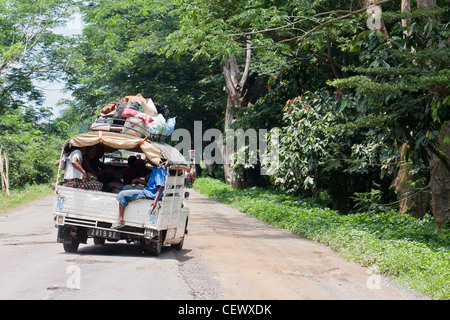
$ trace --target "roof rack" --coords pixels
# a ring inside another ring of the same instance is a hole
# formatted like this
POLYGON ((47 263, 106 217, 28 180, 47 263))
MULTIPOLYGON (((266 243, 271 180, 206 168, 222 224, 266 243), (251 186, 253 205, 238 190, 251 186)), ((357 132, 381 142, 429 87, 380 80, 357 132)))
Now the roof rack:
POLYGON ((126 135, 130 135, 134 137, 139 137, 143 138, 147 137, 150 141, 159 141, 166 142, 169 136, 160 134, 154 134, 149 132, 146 127, 143 121, 140 119, 132 117, 126 118, 125 119, 108 117, 98 117, 97 120, 89 124, 88 131, 99 131, 120 133, 126 135))

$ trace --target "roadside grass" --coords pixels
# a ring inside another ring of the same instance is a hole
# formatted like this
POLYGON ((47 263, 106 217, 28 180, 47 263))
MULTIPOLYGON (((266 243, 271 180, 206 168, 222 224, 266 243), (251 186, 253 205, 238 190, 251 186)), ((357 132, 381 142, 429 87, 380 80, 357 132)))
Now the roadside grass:
POLYGON ((51 194, 53 191, 51 184, 43 184, 41 185, 28 185, 24 187, 17 188, 10 190, 11 196, 4 196, 0 194, 0 213, 6 210, 18 207, 19 206, 51 194))
POLYGON ((252 188, 241 190, 235 190, 219 180, 208 178, 199 178, 195 180, 194 189, 210 198, 229 205, 246 214, 257 218, 277 227, 285 229, 301 237, 327 245, 343 257, 369 267, 373 271, 389 276, 394 281, 430 298, 446 300, 450 299, 450 229, 437 232, 433 217, 429 216, 419 220, 406 215, 401 216, 396 212, 382 212, 374 214, 365 213, 342 215, 335 211, 320 205, 311 200, 288 195, 279 191, 259 188, 252 188))

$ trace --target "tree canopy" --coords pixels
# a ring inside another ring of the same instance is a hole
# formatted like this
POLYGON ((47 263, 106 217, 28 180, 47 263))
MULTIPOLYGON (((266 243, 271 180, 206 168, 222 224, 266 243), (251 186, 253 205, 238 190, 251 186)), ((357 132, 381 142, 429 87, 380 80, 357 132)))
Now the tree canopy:
POLYGON ((35 84, 39 81, 53 81, 62 76, 63 70, 59 69, 56 61, 60 59, 58 48, 65 41, 64 37, 53 33, 52 29, 64 21, 68 4, 64 1, 53 0, 31 1, 11 1, 0 1, 0 143, 10 158, 10 180, 12 186, 22 186, 27 183, 44 183, 50 181, 54 176, 53 164, 58 153, 60 136, 65 136, 67 129, 67 125, 61 122, 49 122, 53 110, 44 105, 44 95, 41 89, 35 84), (47 148, 49 143, 56 148, 47 148))

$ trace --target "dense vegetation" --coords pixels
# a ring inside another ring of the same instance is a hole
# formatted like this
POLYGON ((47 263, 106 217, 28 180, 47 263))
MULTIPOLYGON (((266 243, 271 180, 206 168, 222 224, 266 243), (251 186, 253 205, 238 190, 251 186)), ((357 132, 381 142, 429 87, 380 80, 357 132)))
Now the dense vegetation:
POLYGON ((450 293, 448 284, 450 280, 450 231, 437 232, 432 216, 419 220, 406 215, 400 216, 396 211, 343 215, 324 206, 320 202, 288 195, 280 191, 254 187, 242 190, 236 190, 222 182, 211 178, 200 178, 195 181, 194 188, 209 197, 230 205, 240 211, 305 238, 326 244, 348 259, 364 264, 376 272, 390 276, 397 282, 435 299, 450 299, 450 293))
POLYGON ((52 114, 51 108, 44 105, 44 98, 42 90, 36 85, 37 81, 52 81, 62 76, 62 71, 58 67, 58 46, 65 39, 53 33, 50 29, 61 23, 67 4, 62 1, 53 0, 39 1, 0 1, 0 143, 10 160, 10 181, 11 187, 22 187, 28 184, 36 184, 47 183, 54 178, 54 164, 59 154, 59 147, 63 139, 68 136, 68 125, 60 121, 50 121, 52 114))

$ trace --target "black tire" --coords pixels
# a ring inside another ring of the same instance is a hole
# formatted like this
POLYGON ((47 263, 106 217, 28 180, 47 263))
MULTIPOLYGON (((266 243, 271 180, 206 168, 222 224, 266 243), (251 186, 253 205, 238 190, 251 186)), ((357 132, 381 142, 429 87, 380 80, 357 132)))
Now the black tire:
POLYGON ((162 244, 163 242, 159 239, 155 239, 151 240, 143 239, 139 245, 140 248, 146 253, 157 257, 160 255, 162 248, 162 244))
POLYGON ((173 244, 170 246, 178 251, 181 251, 183 247, 184 243, 185 235, 188 233, 187 228, 188 223, 188 219, 187 218, 185 226, 185 230, 183 236, 181 240, 178 244, 173 244))
POLYGON ((153 244, 155 245, 153 245, 151 251, 150 249, 150 254, 156 257, 159 257, 160 254, 162 249, 162 242, 160 241, 157 242, 153 244))
POLYGON ((95 245, 104 245, 105 243, 106 238, 105 240, 105 238, 95 237, 93 239, 95 245))
POLYGON ((74 240, 70 241, 67 241, 63 242, 63 247, 65 252, 73 253, 77 252, 78 248, 80 243, 74 240))
POLYGON ((173 244, 170 246, 178 251, 181 251, 183 247, 184 241, 184 237, 185 239, 184 235, 180 242, 176 244, 173 244))

